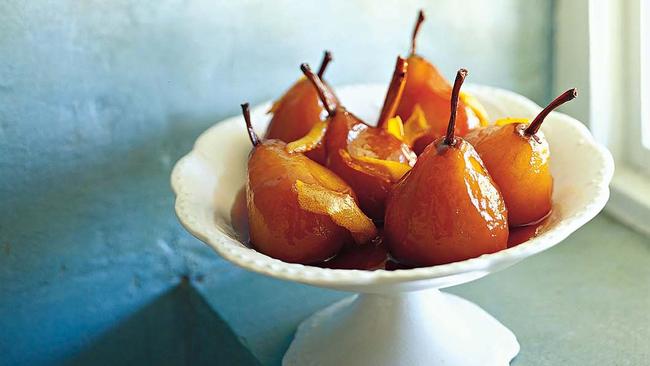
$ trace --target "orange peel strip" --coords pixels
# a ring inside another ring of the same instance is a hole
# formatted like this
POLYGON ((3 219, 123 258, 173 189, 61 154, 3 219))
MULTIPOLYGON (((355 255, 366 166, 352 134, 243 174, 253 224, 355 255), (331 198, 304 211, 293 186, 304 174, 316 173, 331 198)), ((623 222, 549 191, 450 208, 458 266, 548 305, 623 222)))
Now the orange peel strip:
POLYGON ((426 135, 430 129, 430 127, 426 119, 423 111, 419 104, 416 104, 411 115, 403 125, 404 133, 404 137, 402 141, 412 147, 416 140, 422 136, 426 135))
POLYGON ((505 125, 518 123, 527 124, 529 123, 529 120, 524 118, 516 118, 506 117, 508 118, 504 118, 496 120, 494 124, 498 126, 505 126, 505 125))
POLYGON ((385 131, 394 136, 399 140, 403 142, 404 136, 404 126, 402 120, 398 115, 387 120, 385 127, 385 131))
POLYGON ((327 129, 327 123, 324 121, 318 121, 306 135, 299 139, 295 141, 291 142, 286 145, 286 151, 289 153, 303 153, 312 150, 317 147, 324 137, 327 129))
POLYGON ((370 157, 359 157, 355 159, 363 163, 370 165, 374 168, 383 172, 390 176, 391 181, 395 182, 402 178, 402 176, 408 172, 412 168, 407 164, 395 161, 378 159, 370 157))
POLYGON ((377 172, 387 177, 390 181, 395 182, 399 180, 405 174, 412 168, 407 164, 395 161, 379 159, 365 156, 357 157, 352 157, 346 150, 340 149, 339 153, 345 162, 354 169, 371 174, 377 172))
POLYGON ((298 202, 301 208, 311 213, 327 215, 331 218, 334 223, 348 230, 356 243, 361 244, 368 242, 377 236, 377 229, 371 219, 366 216, 361 210, 354 199, 351 195, 333 191, 316 184, 309 184, 297 179, 294 184, 298 198, 298 202))

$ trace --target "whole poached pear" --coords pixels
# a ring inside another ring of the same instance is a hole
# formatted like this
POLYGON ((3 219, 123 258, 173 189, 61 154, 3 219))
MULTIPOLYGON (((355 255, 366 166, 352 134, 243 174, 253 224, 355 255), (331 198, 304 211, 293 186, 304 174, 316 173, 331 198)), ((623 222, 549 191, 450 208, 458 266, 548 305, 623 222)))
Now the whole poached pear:
MULTIPOLYGON (((421 26, 425 19, 423 11, 420 10, 412 33, 410 54, 408 58, 408 68, 406 82, 401 100, 396 111, 403 121, 416 117, 417 114, 421 114, 427 126, 421 133, 420 137, 414 140, 411 148, 419 155, 430 142, 446 134, 449 118, 449 106, 452 87, 448 81, 441 73, 436 66, 420 55, 416 54, 416 39, 421 26)), ((461 92, 457 113, 454 133, 458 136, 464 136, 470 129, 487 123, 487 113, 481 104, 469 94, 461 92)))
MULTIPOLYGON (((274 103, 269 112, 273 114, 267 129, 265 137, 268 139, 276 139, 288 143, 299 139, 308 134, 311 129, 317 124, 325 119, 327 115, 325 108, 320 102, 317 93, 308 80, 301 76, 281 98, 274 103)), ((317 162, 324 164, 325 160, 325 151, 323 145, 319 145, 304 153, 317 162)), ((332 60, 331 52, 325 51, 318 73, 321 79, 328 65, 332 60)))
MULTIPOLYGON (((403 88, 407 62, 402 58, 398 58, 392 81, 388 89, 377 127, 369 125, 341 106, 332 89, 313 73, 306 63, 301 66, 305 75, 312 83, 328 113, 329 117, 320 129, 312 130, 311 135, 322 139, 327 155, 326 166, 348 183, 357 194, 360 207, 369 217, 377 222, 381 222, 384 217, 386 199, 392 187, 411 167, 415 162, 416 157, 409 147, 390 130, 393 125, 388 117, 393 114, 403 88)), ((293 144, 288 145, 293 149, 293 144)))
POLYGON ((300 153, 289 153, 284 142, 272 139, 260 140, 252 129, 248 104, 243 104, 242 109, 253 148, 249 157, 246 188, 246 197, 251 245, 257 250, 272 257, 288 262, 312 264, 324 261, 336 255, 345 244, 362 244, 370 241, 378 235, 376 228, 371 220, 358 208, 355 195, 351 187, 331 171, 300 153))
POLYGON ((524 119, 507 119, 499 120, 493 125, 471 131, 466 138, 475 148, 485 164, 493 179, 500 189, 507 207, 510 226, 519 226, 533 224, 543 219, 551 212, 552 204, 553 178, 549 167, 550 155, 549 145, 543 134, 539 129, 546 116, 557 107, 573 99, 578 95, 576 89, 569 89, 559 96, 540 112, 530 124, 524 119))
POLYGON ((507 211, 501 195, 474 148, 463 139, 454 135, 458 95, 467 72, 462 68, 457 74, 451 97, 451 112, 446 135, 429 144, 419 157, 415 165, 394 187, 388 199, 384 224, 385 242, 391 254, 397 261, 410 266, 429 266, 459 261, 506 249, 508 237, 507 211))

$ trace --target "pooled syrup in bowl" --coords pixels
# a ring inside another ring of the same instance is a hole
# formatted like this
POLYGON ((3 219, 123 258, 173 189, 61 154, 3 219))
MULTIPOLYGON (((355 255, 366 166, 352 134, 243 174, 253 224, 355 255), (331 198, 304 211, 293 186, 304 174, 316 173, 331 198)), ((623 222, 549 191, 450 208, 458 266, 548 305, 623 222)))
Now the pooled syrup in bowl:
MULTIPOLYGON (((383 242, 383 233, 380 228, 378 237, 365 245, 349 244, 343 247, 336 256, 323 262, 311 264, 318 267, 336 269, 376 270, 381 269, 389 270, 406 269, 413 268, 396 261, 392 258, 383 242)), ((231 208, 231 224, 239 240, 250 248, 254 249, 250 242, 246 196, 246 190, 243 186, 238 192, 231 208)), ((541 226, 547 221, 548 215, 538 222, 525 226, 513 227, 509 228, 508 249, 525 242, 537 235, 541 226)))

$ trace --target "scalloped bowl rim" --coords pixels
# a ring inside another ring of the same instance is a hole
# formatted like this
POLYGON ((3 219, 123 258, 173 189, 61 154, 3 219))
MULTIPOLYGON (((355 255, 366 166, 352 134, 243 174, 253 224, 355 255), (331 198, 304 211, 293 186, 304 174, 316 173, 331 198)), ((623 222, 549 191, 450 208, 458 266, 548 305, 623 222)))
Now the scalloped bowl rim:
MULTIPOLYGON (((217 123, 202 133, 195 143, 193 150, 179 160, 172 170, 171 181, 173 190, 176 195, 175 209, 177 216, 184 227, 192 234, 215 249, 223 258, 245 269, 279 279, 324 287, 339 287, 390 284, 419 281, 477 272, 488 273, 511 265, 529 256, 545 250, 559 243, 598 214, 605 205, 609 197, 609 186, 614 170, 614 164, 610 151, 595 141, 587 127, 577 120, 567 115, 557 112, 552 112, 558 122, 570 125, 599 156, 602 163, 600 180, 596 184, 596 193, 584 208, 577 214, 560 221, 554 228, 516 246, 498 252, 448 264, 408 269, 386 270, 363 270, 331 269, 284 262, 243 246, 238 242, 215 228, 200 224, 190 208, 189 199, 190 195, 185 172, 189 161, 197 152, 196 147, 197 143, 212 133, 217 133, 221 127, 240 119, 240 117, 232 117, 217 123)), ((525 97, 507 90, 492 87, 469 84, 467 88, 475 93, 495 93, 519 103, 532 111, 538 111, 542 108, 525 97)), ((339 88, 352 88, 375 87, 375 84, 356 84, 339 88)), ((257 106, 254 110, 267 107, 271 103, 267 102, 257 106)))

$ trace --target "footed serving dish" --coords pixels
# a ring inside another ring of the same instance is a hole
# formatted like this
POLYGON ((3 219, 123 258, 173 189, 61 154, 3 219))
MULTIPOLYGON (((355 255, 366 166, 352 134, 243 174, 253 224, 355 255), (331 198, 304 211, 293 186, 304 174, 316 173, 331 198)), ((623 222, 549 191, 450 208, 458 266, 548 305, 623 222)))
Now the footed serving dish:
MULTIPOLYGON (((507 267, 559 243, 601 211, 609 196, 608 186, 614 170, 611 154, 594 140, 587 128, 580 122, 564 114, 552 112, 541 127, 552 151, 551 170, 554 178, 553 211, 529 240, 505 250, 458 262, 422 268, 372 271, 331 269, 283 262, 258 252, 239 241, 231 223, 231 207, 246 178, 247 157, 251 147, 242 117, 234 117, 217 123, 198 138, 192 151, 182 158, 173 169, 171 180, 176 197, 176 214, 185 228, 232 263, 254 272, 284 280, 357 293, 314 314, 299 326, 294 339, 283 360, 284 365, 505 365, 519 352, 519 343, 511 332, 477 305, 456 296, 438 290, 471 281, 507 267)), ((481 102, 493 120, 505 117, 531 118, 542 109, 526 98, 508 91, 489 87, 468 85, 467 90, 481 102)), ((376 120, 385 92, 384 85, 354 85, 337 89, 337 94, 350 110, 365 120, 376 120)), ((264 131, 269 118, 265 114, 271 103, 266 103, 254 108, 251 113, 257 131, 264 131)))

